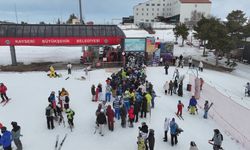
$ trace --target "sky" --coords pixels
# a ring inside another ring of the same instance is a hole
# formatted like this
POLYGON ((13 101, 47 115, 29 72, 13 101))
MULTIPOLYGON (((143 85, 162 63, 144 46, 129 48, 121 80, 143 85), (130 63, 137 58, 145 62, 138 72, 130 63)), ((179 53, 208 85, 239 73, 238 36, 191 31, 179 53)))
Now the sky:
MULTIPOLYGON (((70 14, 74 13, 79 17, 79 9, 78 0, 0 0, 0 21, 20 22, 22 21, 30 23, 38 23, 41 21, 48 23, 55 23, 58 19, 65 21, 68 19, 70 14)), ((102 23, 108 24, 121 22, 121 18, 125 16, 133 15, 133 6, 141 2, 145 2, 147 0, 82 0, 83 6, 83 15, 85 21, 93 21, 96 23, 104 24, 102 23)), ((250 0, 212 0, 212 7, 211 14, 219 18, 223 19, 233 10, 243 10, 247 17, 250 17, 250 9, 246 9, 250 4, 250 0)))

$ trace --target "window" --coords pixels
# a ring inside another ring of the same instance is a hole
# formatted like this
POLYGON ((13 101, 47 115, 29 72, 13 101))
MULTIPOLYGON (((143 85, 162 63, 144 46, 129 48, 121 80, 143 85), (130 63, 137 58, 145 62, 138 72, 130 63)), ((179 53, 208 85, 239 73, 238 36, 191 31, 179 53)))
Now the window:
POLYGON ((165 8, 163 8, 163 11, 165 11, 165 8))
POLYGON ((38 34, 37 33, 38 37, 44 37, 45 30, 45 26, 41 25, 41 27, 39 24, 38 28, 38 32, 37 30, 38 34))
POLYGON ((77 37, 81 36, 79 34, 79 26, 73 26, 73 36, 77 37))
POLYGON ((157 11, 159 11, 159 8, 157 8, 157 11))
POLYGON ((8 26, 8 28, 7 33, 9 37, 15 37, 16 33, 16 26, 13 26, 12 25, 8 26))
POLYGON ((31 37, 36 37, 37 35, 38 26, 32 26, 31 29, 31 37))
POLYGON ((135 14, 138 16, 138 13, 135 14))
POLYGON ((157 4, 157 6, 160 6, 160 4, 157 4))
POLYGON ((159 16, 159 13, 157 13, 157 16, 159 16))
POLYGON ((138 11, 138 8, 135 9, 138 11))
POLYGON ((59 37, 60 35, 60 27, 58 26, 52 26, 53 36, 55 37, 59 37))
POLYGON ((144 14, 145 13, 142 13, 142 17, 144 14))
MULTIPOLYGON (((22 37, 23 31, 23 27, 24 26, 20 25, 16 27, 16 36, 18 37, 22 37)), ((43 32, 44 32, 44 31, 43 30, 43 32)))
POLYGON ((52 33, 52 26, 45 26, 45 35, 44 33, 45 37, 51 37, 52 33))
POLYGON ((148 11, 150 9, 147 8, 146 10, 148 11))
POLYGON ((86 34, 86 26, 80 26, 79 31, 80 35, 82 36, 86 36, 87 32, 86 34))
POLYGON ((152 13, 152 16, 154 16, 154 13, 152 13))
POLYGON ((152 8, 152 11, 154 11, 154 8, 152 8))
POLYGON ((162 5, 165 6, 165 4, 162 5))
POLYGON ((155 6, 154 2, 153 4, 152 2, 151 6, 155 6))
POLYGON ((148 16, 148 13, 145 14, 148 16))
POLYGON ((142 11, 144 11, 144 8, 142 8, 142 11))
POLYGON ((149 6, 149 4, 146 4, 146 6, 149 6))
POLYGON ((151 21, 152 22, 154 22, 153 18, 151 21))
POLYGON ((67 29, 67 36, 69 37, 73 36, 73 31, 72 26, 67 26, 66 29, 67 27, 66 31, 67 29))
POLYGON ((148 22, 150 21, 146 19, 145 21, 148 22))

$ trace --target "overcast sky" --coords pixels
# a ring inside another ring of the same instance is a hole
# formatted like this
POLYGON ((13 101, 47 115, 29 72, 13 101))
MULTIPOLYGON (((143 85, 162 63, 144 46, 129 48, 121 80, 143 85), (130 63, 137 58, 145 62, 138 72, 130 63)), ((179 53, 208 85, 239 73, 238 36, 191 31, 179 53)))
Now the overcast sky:
MULTIPOLYGON (((15 7, 17 14, 18 22, 24 21, 30 23, 38 23, 42 21, 53 23, 59 18, 64 21, 67 20, 70 14, 74 13, 79 17, 79 11, 78 0, 0 0, 0 20, 16 22, 15 7)), ((133 6, 137 4, 147 0, 82 0, 83 6, 84 20, 89 21, 93 21, 99 23, 111 23, 113 19, 120 19, 124 16, 132 15, 133 11, 133 6)), ((239 9, 244 11, 247 17, 250 17, 250 9, 246 9, 250 6, 250 0, 212 0, 212 15, 216 16, 223 19, 227 16, 227 14, 233 10, 239 9)), ((120 22, 115 20, 114 20, 114 22, 120 22)))

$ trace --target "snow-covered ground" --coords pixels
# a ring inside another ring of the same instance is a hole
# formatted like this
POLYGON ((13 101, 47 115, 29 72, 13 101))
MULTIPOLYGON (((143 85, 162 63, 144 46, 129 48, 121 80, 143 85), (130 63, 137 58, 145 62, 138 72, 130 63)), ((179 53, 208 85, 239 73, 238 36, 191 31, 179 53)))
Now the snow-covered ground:
MULTIPOLYGON (((91 85, 101 83, 105 86, 105 79, 110 76, 112 69, 108 69, 108 72, 103 69, 89 72, 89 75, 85 81, 74 80, 85 74, 79 70, 75 70, 68 80, 66 80, 66 70, 58 71, 63 74, 63 78, 52 79, 47 77, 45 72, 28 72, 24 73, 6 72, 1 72, 0 75, 1 82, 5 82, 8 87, 8 95, 13 99, 5 107, 1 107, 0 112, 0 121, 11 130, 10 121, 17 121, 21 126, 23 135, 22 140, 25 150, 38 150, 53 149, 57 134, 59 134, 61 140, 65 133, 69 133, 68 137, 64 143, 63 150, 76 149, 86 149, 97 150, 101 149, 105 150, 109 149, 130 150, 138 149, 136 143, 138 132, 138 127, 142 121, 146 121, 150 128, 154 129, 156 141, 155 150, 171 149, 170 142, 166 143, 162 141, 164 133, 163 129, 164 117, 175 117, 178 125, 185 130, 179 137, 179 142, 175 149, 184 150, 188 149, 191 140, 196 142, 200 150, 211 150, 212 146, 208 144, 208 140, 212 138, 213 134, 213 129, 218 128, 223 132, 223 129, 218 126, 212 119, 204 120, 202 117, 203 113, 201 109, 198 115, 192 116, 187 111, 187 107, 191 93, 184 90, 184 97, 164 95, 163 85, 166 80, 171 80, 174 68, 170 66, 169 75, 165 75, 163 67, 148 67, 147 72, 148 80, 153 83, 155 91, 159 97, 156 98, 156 107, 152 111, 152 116, 145 119, 140 119, 139 123, 135 124, 134 128, 121 128, 120 121, 115 120, 115 131, 110 133, 105 126, 105 134, 102 138, 98 133, 94 135, 95 113, 98 103, 91 102, 91 96, 90 89, 91 85), (73 132, 70 132, 69 128, 56 125, 55 130, 47 130, 46 125, 45 108, 48 103, 47 99, 51 91, 59 91, 62 87, 66 88, 70 95, 70 105, 75 112, 75 128, 73 132), (185 106, 183 114, 185 120, 179 120, 175 115, 176 108, 178 100, 182 100, 185 106)), ((200 74, 205 78, 209 78, 214 80, 218 84, 217 77, 222 77, 232 81, 229 87, 239 88, 239 84, 235 86, 234 82, 238 82, 241 78, 233 77, 229 74, 207 70, 200 74)), ((243 148, 224 134, 223 148, 227 150, 243 150, 243 148)), ((187 78, 183 81, 185 86, 188 82, 188 74, 190 73, 187 68, 180 69, 181 74, 185 74, 187 78)), ((228 84, 226 80, 223 80, 218 83, 228 84)))

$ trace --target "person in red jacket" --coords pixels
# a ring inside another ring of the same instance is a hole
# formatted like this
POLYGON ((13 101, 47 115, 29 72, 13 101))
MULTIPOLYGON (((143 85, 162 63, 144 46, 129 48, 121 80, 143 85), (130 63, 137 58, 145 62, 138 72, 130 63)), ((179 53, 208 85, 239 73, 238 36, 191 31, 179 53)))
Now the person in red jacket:
POLYGON ((184 106, 184 104, 179 100, 177 107, 178 111, 177 112, 177 116, 182 116, 182 110, 184 106))
POLYGON ((128 111, 128 118, 129 116, 130 126, 128 127, 133 127, 134 117, 135 119, 134 111, 134 107, 135 106, 131 105, 129 110, 128 111))
POLYGON ((7 88, 3 83, 0 83, 0 92, 2 100, 1 103, 7 100, 9 100, 9 99, 6 94, 7 88))
POLYGON ((99 101, 99 87, 96 87, 95 96, 95 101, 99 101))
POLYGON ((109 130, 113 131, 114 129, 114 112, 111 107, 111 105, 108 105, 106 113, 108 120, 108 124, 109 130))

